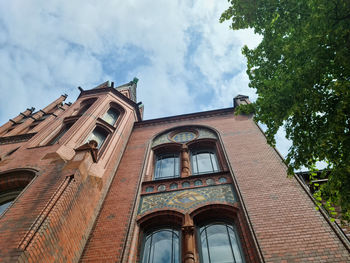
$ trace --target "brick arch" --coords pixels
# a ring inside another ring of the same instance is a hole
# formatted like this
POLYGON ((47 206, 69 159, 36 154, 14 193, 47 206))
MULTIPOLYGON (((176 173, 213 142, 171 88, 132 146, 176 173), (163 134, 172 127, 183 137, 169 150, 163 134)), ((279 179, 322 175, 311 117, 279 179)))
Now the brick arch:
POLYGON ((210 126, 194 124, 195 125, 185 125, 175 126, 161 131, 152 136, 150 140, 151 144, 155 139, 164 134, 170 133, 175 131, 178 130, 184 130, 186 129, 193 130, 197 128, 200 128, 207 129, 213 132, 217 138, 218 140, 220 134, 218 130, 210 126))
POLYGON ((260 262, 259 257, 259 252, 254 245, 254 241, 246 221, 245 221, 241 207, 237 204, 232 205, 228 204, 217 203, 215 204, 210 204, 197 208, 190 212, 190 216, 197 227, 205 224, 217 222, 222 222, 232 224, 234 225, 237 231, 240 241, 244 256, 247 262, 260 262))
POLYGON ((140 226, 143 229, 147 229, 156 228, 162 225, 169 225, 179 227, 179 228, 184 224, 185 216, 184 214, 178 211, 174 210, 166 209, 168 210, 162 210, 149 213, 144 215, 137 220, 137 222, 140 226))
POLYGON ((236 221, 238 216, 238 214, 240 211, 237 204, 235 205, 226 204, 220 203, 211 203, 213 204, 209 204, 199 207, 196 208, 189 213, 194 222, 201 222, 211 220, 221 219, 222 220, 229 220, 236 221))
POLYGON ((78 114, 78 116, 83 114, 97 101, 97 97, 92 97, 94 98, 88 98, 81 101, 79 105, 79 109, 76 114, 77 116, 78 114))
POLYGON ((33 180, 36 175, 37 171, 32 169, 13 169, 15 170, 7 171, 0 173, 0 193, 16 190, 20 189, 22 190, 33 180))

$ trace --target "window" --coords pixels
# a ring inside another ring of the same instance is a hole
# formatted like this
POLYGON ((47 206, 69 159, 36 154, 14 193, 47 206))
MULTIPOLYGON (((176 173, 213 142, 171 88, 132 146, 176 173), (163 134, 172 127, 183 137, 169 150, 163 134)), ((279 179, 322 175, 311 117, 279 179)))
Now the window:
POLYGON ((4 211, 12 204, 15 199, 19 194, 22 191, 20 190, 18 191, 12 191, 7 193, 1 194, 0 195, 0 217, 4 211))
POLYGON ((68 123, 64 125, 64 126, 59 132, 49 143, 49 145, 52 145, 58 142, 64 135, 73 125, 75 123, 68 123))
POLYGON ((191 156, 192 172, 195 176, 196 174, 211 173, 217 172, 219 171, 218 166, 216 155, 214 151, 210 150, 196 150, 191 152, 191 156))
POLYGON ((110 108, 104 115, 102 119, 111 125, 114 126, 120 114, 118 113, 120 112, 113 108, 110 108))
POLYGON ((18 170, 2 173, 0 173, 0 216, 3 215, 6 210, 12 205, 14 201, 31 181, 34 179, 35 175, 34 171, 23 170, 18 170))
POLYGON ((238 237, 234 226, 226 223, 214 223, 200 227, 198 236, 199 242, 201 261, 203 263, 230 263, 232 262, 237 263, 244 262, 240 246, 238 237))
POLYGON ((165 154, 157 156, 155 167, 155 179, 161 179, 179 177, 180 175, 180 168, 179 155, 178 153, 174 153, 172 154, 165 154))
POLYGON ((89 137, 88 137, 87 141, 94 140, 97 142, 97 147, 99 150, 108 136, 109 133, 101 127, 97 126, 93 131, 89 137))
POLYGON ((179 231, 175 229, 169 228, 164 228, 152 232, 146 235, 144 239, 142 253, 141 254, 142 263, 180 263, 180 244, 179 231))

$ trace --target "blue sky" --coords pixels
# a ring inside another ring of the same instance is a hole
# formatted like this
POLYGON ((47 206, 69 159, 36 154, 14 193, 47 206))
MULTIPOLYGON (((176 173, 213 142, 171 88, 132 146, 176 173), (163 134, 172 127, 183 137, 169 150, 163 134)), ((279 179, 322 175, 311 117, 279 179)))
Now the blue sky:
MULTIPOLYGON (((257 46, 261 38, 250 30, 231 31, 228 23, 219 23, 220 14, 228 7, 227 1, 190 1, 186 0, 158 1, 154 0, 108 1, 80 1, 64 2, 55 0, 49 1, 0 1, 0 124, 4 123, 33 105, 38 111, 63 93, 69 94, 67 101, 74 101, 78 94, 78 86, 89 89, 107 80, 114 81, 116 85, 124 84, 135 77, 139 78, 137 99, 145 104, 145 119, 223 108, 232 106, 232 98, 238 94, 249 95, 252 101, 256 99, 255 90, 248 88, 249 79, 246 73, 246 61, 240 51, 244 44, 251 48, 257 46)), ((289 146, 281 130, 277 136, 277 148, 285 155, 289 146)))

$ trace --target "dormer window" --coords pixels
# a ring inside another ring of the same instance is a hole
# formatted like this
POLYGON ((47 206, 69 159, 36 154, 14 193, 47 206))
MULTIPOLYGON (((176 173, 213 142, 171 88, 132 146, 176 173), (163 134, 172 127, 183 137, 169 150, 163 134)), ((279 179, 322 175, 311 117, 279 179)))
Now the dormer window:
POLYGON ((102 119, 111 125, 114 126, 120 114, 119 111, 113 108, 110 108, 104 115, 102 119))

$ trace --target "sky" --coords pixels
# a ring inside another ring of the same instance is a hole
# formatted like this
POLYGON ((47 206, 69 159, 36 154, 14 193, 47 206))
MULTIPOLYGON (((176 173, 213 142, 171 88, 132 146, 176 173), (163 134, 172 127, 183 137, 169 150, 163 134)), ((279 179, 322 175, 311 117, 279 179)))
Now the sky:
MULTIPOLYGON (((219 23, 220 14, 229 6, 227 0, 200 0, 196 1, 184 0, 146 0, 140 1, 132 0, 66 1, 13 0, 0 2, 0 125, 22 112, 27 108, 34 107, 38 110, 43 108, 62 94, 68 94, 67 102, 74 102, 79 93, 77 88, 90 89, 107 80, 114 81, 116 86, 127 83, 135 77, 139 79, 137 93, 138 101, 142 101, 145 106, 144 119, 149 119, 201 111, 231 107, 234 97, 239 94, 248 95, 253 102, 257 97, 255 90, 248 87, 249 80, 246 71, 246 60, 241 53, 242 46, 246 45, 250 48, 256 47, 261 40, 261 36, 255 35, 252 29, 233 31, 229 29, 230 22, 219 23)), ((277 149, 285 156, 290 145, 281 129, 277 135, 277 149)))

